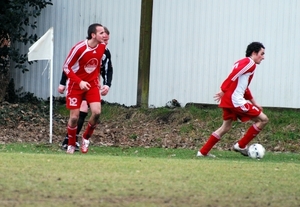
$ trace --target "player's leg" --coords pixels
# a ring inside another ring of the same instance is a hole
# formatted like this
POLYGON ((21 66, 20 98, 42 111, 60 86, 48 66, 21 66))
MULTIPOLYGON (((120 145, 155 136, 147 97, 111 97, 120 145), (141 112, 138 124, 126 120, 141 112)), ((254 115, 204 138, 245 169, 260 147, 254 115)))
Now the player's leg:
POLYGON ((101 105, 99 102, 90 103, 90 105, 91 115, 88 121, 88 125, 83 135, 83 138, 88 139, 91 137, 100 117, 101 109, 101 105))
POLYGON ((221 138, 224 134, 225 134, 231 129, 233 120, 231 119, 227 119, 229 120, 223 120, 222 126, 212 133, 207 141, 197 153, 197 156, 210 156, 214 157, 213 155, 209 154, 210 151, 214 146, 221 138))
POLYGON ((242 138, 238 141, 239 147, 244 148, 246 147, 248 143, 249 143, 259 134, 261 130, 265 127, 269 120, 267 116, 262 112, 260 112, 260 114, 256 117, 251 119, 255 122, 251 127, 250 127, 242 138))
POLYGON ((81 104, 80 110, 79 117, 77 125, 78 129, 77 127, 77 135, 79 134, 83 126, 83 124, 88 113, 88 105, 86 100, 83 100, 81 104))
POLYGON ((68 110, 69 108, 70 113, 70 117, 69 117, 67 129, 68 139, 68 144, 67 153, 69 154, 73 154, 75 150, 76 142, 76 136, 78 117, 79 119, 80 106, 82 101, 83 93, 81 89, 76 90, 76 89, 73 88, 70 93, 67 93, 66 100, 66 106, 68 110))
POLYGON ((87 153, 89 145, 89 139, 92 135, 100 117, 101 109, 101 100, 99 90, 99 88, 95 87, 93 88, 91 88, 86 95, 86 99, 89 104, 91 115, 88 121, 88 124, 84 133, 82 137, 82 141, 81 150, 82 153, 87 153))
MULTIPOLYGON (((87 100, 83 100, 81 104, 80 109, 79 116, 77 124, 76 141, 76 146, 75 150, 78 151, 80 146, 79 142, 78 141, 79 134, 83 126, 85 119, 88 114, 88 105, 86 101, 87 100)), ((62 149, 66 150, 68 146, 68 135, 67 133, 62 143, 62 149)))
POLYGON ((249 103, 248 103, 246 107, 247 109, 248 107, 248 111, 246 113, 245 111, 239 112, 240 114, 241 119, 243 122, 251 119, 255 122, 247 131, 244 135, 233 147, 234 150, 246 156, 248 156, 248 149, 247 144, 251 142, 260 132, 266 125, 269 121, 268 118, 261 110, 249 103))
POLYGON ((61 146, 62 150, 67 150, 68 144, 68 134, 66 134, 64 138, 61 146))
POLYGON ((224 134, 225 134, 230 130, 232 126, 232 122, 237 119, 236 114, 231 111, 230 109, 224 108, 223 109, 223 116, 222 114, 223 121, 222 126, 212 133, 207 141, 203 146, 197 153, 197 156, 206 156, 210 155, 209 152, 213 147, 221 138, 224 134))
POLYGON ((81 150, 82 153, 87 153, 88 151, 89 143, 89 139, 92 135, 100 117, 101 108, 101 104, 97 102, 96 102, 88 104, 90 105, 91 115, 88 121, 88 124, 86 129, 82 137, 81 150))
POLYGON ((79 138, 79 135, 84 123, 86 116, 87 118, 88 112, 88 105, 86 101, 87 100, 83 100, 81 104, 80 110, 79 117, 77 124, 76 141, 76 146, 75 150, 78 151, 79 151, 80 146, 78 138, 79 138))
POLYGON ((73 154, 75 150, 76 142, 76 141, 77 123, 79 115, 80 108, 76 109, 70 109, 70 117, 68 123, 67 129, 68 139, 68 146, 67 153, 73 154))

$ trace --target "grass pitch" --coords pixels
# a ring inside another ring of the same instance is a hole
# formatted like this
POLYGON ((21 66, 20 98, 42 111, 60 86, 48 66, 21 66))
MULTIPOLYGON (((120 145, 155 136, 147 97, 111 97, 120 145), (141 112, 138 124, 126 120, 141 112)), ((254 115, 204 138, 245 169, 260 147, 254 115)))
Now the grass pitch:
POLYGON ((267 153, 263 160, 251 159, 230 151, 213 151, 217 158, 196 158, 193 150, 177 150, 134 148, 126 148, 92 147, 88 154, 79 154, 69 155, 54 146, 46 147, 27 144, 13 144, 9 145, 2 145, 0 151, 0 206, 147 206, 279 206, 300 206, 298 195, 300 191, 299 179, 300 154, 281 154, 267 153))

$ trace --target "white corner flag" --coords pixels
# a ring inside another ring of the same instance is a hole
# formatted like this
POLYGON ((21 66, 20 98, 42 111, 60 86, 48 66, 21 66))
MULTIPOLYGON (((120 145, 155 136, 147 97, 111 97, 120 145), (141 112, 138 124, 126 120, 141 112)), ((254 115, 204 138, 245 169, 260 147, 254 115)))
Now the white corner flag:
POLYGON ((53 27, 51 27, 44 35, 29 48, 28 56, 28 60, 30 61, 37 60, 52 60, 53 56, 53 27))
POLYGON ((50 70, 49 68, 50 74, 50 138, 49 142, 52 143, 52 125, 53 99, 52 95, 53 79, 53 62, 52 64, 53 58, 53 27, 51 27, 44 35, 29 48, 28 56, 28 60, 30 61, 37 60, 48 60, 50 63, 50 70))

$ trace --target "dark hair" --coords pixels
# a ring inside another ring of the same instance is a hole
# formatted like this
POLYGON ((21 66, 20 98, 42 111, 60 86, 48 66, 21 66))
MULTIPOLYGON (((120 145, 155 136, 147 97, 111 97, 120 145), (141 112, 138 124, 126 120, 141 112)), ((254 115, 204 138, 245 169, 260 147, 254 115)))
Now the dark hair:
POLYGON ((97 30, 96 31, 96 27, 100 26, 103 27, 102 25, 98 23, 93 23, 95 24, 91 24, 88 28, 87 35, 88 33, 87 39, 89 39, 87 40, 92 39, 92 33, 96 34, 97 30))
POLYGON ((265 49, 264 45, 262 43, 258 42, 254 42, 250 43, 247 47, 246 52, 246 57, 250 57, 251 56, 253 52, 258 53, 261 49, 261 48, 265 49))
POLYGON ((107 27, 103 26, 105 27, 103 27, 106 34, 109 35, 110 35, 110 32, 107 27))

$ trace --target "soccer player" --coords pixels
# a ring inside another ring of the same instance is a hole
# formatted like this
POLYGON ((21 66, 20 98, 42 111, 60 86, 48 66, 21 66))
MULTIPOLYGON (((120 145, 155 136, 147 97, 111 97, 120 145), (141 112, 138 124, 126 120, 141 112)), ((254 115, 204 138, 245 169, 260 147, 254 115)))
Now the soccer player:
POLYGON ((221 91, 217 93, 214 97, 217 102, 220 102, 219 106, 223 111, 223 122, 222 126, 212 133, 207 141, 197 153, 197 157, 207 156, 216 157, 209 153, 213 147, 221 138, 225 134, 231 129, 233 121, 239 120, 243 122, 253 120, 254 124, 250 127, 243 137, 239 139, 237 143, 234 144, 233 149, 234 151, 239 152, 243 155, 248 156, 248 151, 247 144, 256 137, 259 132, 265 127, 268 122, 268 118, 262 111, 262 107, 256 103, 255 99, 254 99, 248 86, 251 82, 256 68, 256 65, 261 63, 264 58, 265 52, 265 48, 261 42, 253 42, 247 46, 246 53, 246 57, 239 60, 234 64, 231 72, 222 84, 221 87, 221 91))
POLYGON ((67 57, 63 66, 63 70, 68 78, 68 83, 66 97, 66 106, 70 111, 70 115, 67 128, 68 140, 67 154, 74 154, 76 143, 77 124, 80 111, 80 107, 83 99, 85 99, 89 105, 91 111, 91 115, 88 121, 88 125, 82 137, 81 150, 82 153, 88 153, 89 139, 92 135, 95 128, 101 112, 101 96, 99 92, 100 86, 99 79, 101 62, 106 46, 104 43, 104 38, 105 34, 104 27, 100 24, 96 23, 89 26, 87 39, 80 42, 73 46, 67 57))
MULTIPOLYGON (((111 54, 108 48, 106 47, 106 49, 102 58, 101 68, 100 71, 103 81, 103 85, 100 90, 101 96, 105 96, 108 93, 111 86, 112 79, 113 75, 113 68, 111 58, 111 54)), ((76 140, 76 146, 75 151, 78 151, 80 145, 78 141, 79 134, 81 130, 85 120, 88 114, 88 105, 85 100, 83 100, 80 109, 79 117, 77 125, 76 140)), ((67 80, 67 77, 63 71, 62 75, 58 89, 59 93, 64 93, 65 88, 67 80)), ((110 32, 107 27, 104 27, 105 35, 103 39, 105 44, 108 45, 108 43, 110 36, 110 32)), ((62 149, 67 149, 68 145, 68 134, 67 134, 62 143, 62 149)))

